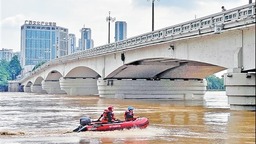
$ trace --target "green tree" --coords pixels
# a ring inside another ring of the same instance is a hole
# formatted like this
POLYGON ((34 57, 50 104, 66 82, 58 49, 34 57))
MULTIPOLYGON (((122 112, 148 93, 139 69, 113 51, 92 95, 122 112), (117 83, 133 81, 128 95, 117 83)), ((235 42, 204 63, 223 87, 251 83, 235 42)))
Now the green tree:
POLYGON ((0 67, 0 86, 4 86, 7 85, 7 81, 9 77, 9 75, 7 71, 2 67, 0 67))
POLYGON ((34 66, 35 67, 31 70, 34 71, 35 70, 45 63, 45 61, 44 61, 42 62, 41 62, 34 66))
POLYGON ((224 79, 222 78, 217 77, 214 75, 210 75, 212 76, 209 76, 206 78, 207 82, 207 90, 222 90, 226 89, 224 87, 224 79))
POLYGON ((0 91, 5 91, 7 89, 8 81, 8 80, 10 77, 8 70, 8 62, 4 60, 1 60, 0 63, 0 91))
POLYGON ((1 60, 0 63, 0 91, 6 91, 8 86, 8 80, 14 80, 20 73, 22 69, 21 68, 20 61, 18 60, 18 56, 16 55, 13 57, 12 58, 10 62, 4 61, 6 60, 1 60))
POLYGON ((22 69, 20 63, 19 59, 18 61, 18 56, 16 55, 14 56, 13 56, 9 64, 9 72, 12 80, 14 80, 16 77, 17 76, 19 75, 22 69))

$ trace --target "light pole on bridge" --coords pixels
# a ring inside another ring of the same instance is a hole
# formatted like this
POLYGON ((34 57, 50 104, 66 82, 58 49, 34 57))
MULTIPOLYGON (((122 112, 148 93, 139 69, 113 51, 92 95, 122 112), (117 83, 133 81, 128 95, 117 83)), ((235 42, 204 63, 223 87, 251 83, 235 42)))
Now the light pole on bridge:
POLYGON ((110 22, 114 22, 115 20, 115 18, 110 16, 110 11, 109 10, 109 16, 105 18, 107 19, 106 20, 108 23, 108 45, 110 42, 110 22))
MULTIPOLYGON (((157 0, 151 0, 152 4, 152 31, 154 31, 154 2, 157 0)), ((149 1, 150 0, 148 0, 148 1, 149 1)), ((158 0, 158 1, 159 1, 160 0, 158 0)))

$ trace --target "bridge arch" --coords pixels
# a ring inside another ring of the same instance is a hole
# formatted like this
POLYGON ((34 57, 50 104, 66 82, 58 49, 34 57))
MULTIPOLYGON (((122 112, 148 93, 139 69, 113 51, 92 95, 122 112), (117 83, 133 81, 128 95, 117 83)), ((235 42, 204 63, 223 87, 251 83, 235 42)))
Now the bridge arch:
POLYGON ((31 86, 34 84, 30 81, 28 81, 24 87, 24 92, 26 92, 30 93, 31 91, 31 86))
POLYGON ((44 82, 44 78, 42 76, 38 76, 35 80, 33 85, 31 87, 31 92, 38 93, 47 93, 42 87, 42 83, 44 82))
POLYGON ((33 83, 30 81, 29 80, 25 86, 26 87, 30 87, 33 83))
POLYGON ((54 71, 49 72, 45 79, 45 81, 55 81, 59 80, 62 76, 62 74, 58 71, 56 70, 52 70, 54 71))
POLYGON ((77 66, 79 67, 74 67, 74 68, 69 70, 66 75, 65 75, 61 78, 60 79, 60 88, 64 91, 69 95, 93 95, 98 93, 97 84, 97 80, 100 76, 101 77, 97 72, 90 68, 85 66, 77 66))
POLYGON ((37 77, 34 83, 34 85, 41 85, 42 81, 44 80, 43 77, 39 76, 40 77, 37 77))
POLYGON ((153 58, 139 59, 126 64, 122 65, 118 67, 105 78, 108 79, 182 79, 202 79, 210 75, 215 73, 226 69, 226 68, 219 66, 207 63, 200 62, 188 60, 176 59, 164 57, 160 57, 156 58, 153 58))
POLYGON ((61 90, 59 82, 60 78, 62 78, 63 75, 58 71, 57 70, 53 70, 51 71, 50 71, 47 75, 45 79, 42 83, 42 89, 46 91, 49 94, 65 94, 65 91, 61 90))
POLYGON ((76 67, 67 72, 67 74, 63 77, 68 78, 97 78, 101 77, 97 72, 92 69, 88 67, 83 66, 80 66, 76 67))

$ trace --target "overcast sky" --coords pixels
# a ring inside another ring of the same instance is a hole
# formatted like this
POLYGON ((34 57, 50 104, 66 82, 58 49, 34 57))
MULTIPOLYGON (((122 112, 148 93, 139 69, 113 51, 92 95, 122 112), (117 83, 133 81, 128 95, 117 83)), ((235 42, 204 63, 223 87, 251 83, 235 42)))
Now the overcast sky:
MULTIPOLYGON (((92 38, 94 41, 94 46, 98 46, 107 44, 108 38, 108 26, 106 20, 109 11, 111 11, 111 17, 115 17, 117 21, 127 21, 127 38, 131 37, 151 31, 151 0, 0 0, 1 10, 0 49, 4 48, 11 49, 15 51, 20 51, 20 28, 24 23, 25 20, 29 20, 51 22, 56 22, 58 26, 64 27, 69 29, 69 33, 76 34, 77 40, 81 37, 80 30, 83 26, 92 29, 92 38)), ((158 0, 160 1, 155 0, 155 30, 190 20, 211 14, 213 14, 221 11, 222 4, 227 9, 235 8, 236 7, 247 4, 249 0, 158 0)), ((111 42, 114 42, 114 23, 111 23, 111 42)))

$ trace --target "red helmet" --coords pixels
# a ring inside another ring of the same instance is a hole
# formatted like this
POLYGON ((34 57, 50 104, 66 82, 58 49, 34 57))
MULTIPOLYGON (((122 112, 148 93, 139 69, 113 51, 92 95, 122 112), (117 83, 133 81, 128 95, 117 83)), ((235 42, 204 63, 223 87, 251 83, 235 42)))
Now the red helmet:
POLYGON ((108 109, 108 110, 112 111, 113 110, 113 106, 109 106, 108 109))

